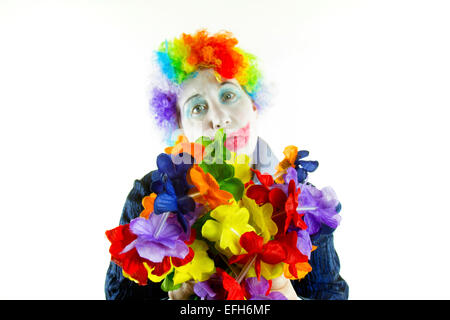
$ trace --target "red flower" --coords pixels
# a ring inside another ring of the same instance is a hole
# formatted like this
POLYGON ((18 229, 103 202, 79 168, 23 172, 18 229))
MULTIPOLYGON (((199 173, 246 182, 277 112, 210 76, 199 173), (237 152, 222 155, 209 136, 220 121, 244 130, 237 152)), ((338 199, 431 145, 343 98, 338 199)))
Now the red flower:
POLYGON ((301 219, 304 215, 297 212, 298 203, 298 199, 300 192, 300 188, 295 189, 295 181, 291 180, 288 186, 288 197, 285 203, 285 207, 286 217, 284 228, 284 233, 286 233, 288 228, 291 221, 293 221, 295 226, 303 230, 307 230, 307 224, 301 219))
POLYGON ((143 264, 144 262, 149 263, 150 261, 139 256, 136 247, 124 253, 121 253, 127 245, 128 245, 138 237, 132 233, 129 228, 129 224, 125 225, 121 225, 111 230, 105 232, 106 235, 111 244, 109 251, 111 254, 111 260, 119 266, 141 285, 147 285, 148 274, 147 270, 143 264))
POLYGON ((215 268, 217 273, 221 278, 223 287, 226 293, 226 300, 244 300, 244 291, 240 284, 232 277, 223 270, 219 268, 215 268))
POLYGON ((262 174, 257 170, 251 169, 257 176, 258 180, 260 181, 261 185, 256 185, 254 184, 249 187, 246 194, 249 198, 253 199, 258 205, 262 205, 268 202, 272 204, 275 213, 282 209, 287 198, 283 191, 278 188, 269 189, 274 183, 273 177, 268 174, 262 174))
POLYGON ((273 176, 266 174, 261 174, 258 170, 250 169, 256 174, 258 179, 261 183, 261 185, 251 185, 248 189, 246 195, 260 205, 270 202, 273 207, 273 214, 272 218, 275 222, 280 230, 284 230, 285 234, 292 220, 296 227, 304 230, 308 228, 306 224, 302 219, 304 214, 299 214, 297 211, 298 203, 298 199, 300 192, 300 188, 295 189, 295 182, 291 180, 288 186, 288 196, 279 188, 270 188, 274 183, 273 176))
POLYGON ((254 185, 254 184, 253 180, 249 180, 244 186, 245 189, 250 186, 253 185, 254 185))
MULTIPOLYGON (((135 247, 125 253, 121 253, 130 243, 137 239, 137 236, 132 233, 129 228, 129 224, 121 225, 111 230, 104 232, 111 243, 110 250, 111 256, 111 260, 120 267, 133 279, 137 281, 139 285, 146 285, 148 278, 148 271, 144 265, 144 261, 150 268, 154 268, 151 273, 158 276, 161 276, 169 271, 173 265, 177 267, 184 265, 192 261, 194 254, 193 248, 189 248, 189 252, 183 259, 165 256, 163 261, 158 263, 153 262, 140 256, 135 247)), ((188 244, 192 244, 195 239, 195 230, 192 229, 190 239, 184 243, 188 244)))
POLYGON ((229 260, 230 264, 237 263, 244 264, 251 260, 256 254, 255 265, 255 271, 257 275, 258 280, 260 280, 261 268, 261 261, 270 264, 276 264, 281 262, 285 260, 287 252, 285 251, 284 247, 280 242, 276 240, 272 240, 265 244, 263 242, 263 237, 259 236, 253 231, 242 234, 240 239, 240 243, 243 248, 247 251, 247 254, 238 255, 232 256, 229 260))
POLYGON ((150 269, 154 268, 155 269, 151 270, 151 274, 158 276, 161 276, 168 272, 171 268, 171 258, 167 256, 165 257, 164 257, 162 262, 156 263, 153 262, 148 260, 146 262, 150 268, 150 269))
POLYGON ((302 254, 297 247, 297 243, 298 237, 297 232, 292 231, 285 235, 280 235, 277 239, 282 245, 286 253, 286 258, 282 261, 288 265, 289 265, 289 272, 297 278, 298 277, 296 265, 297 263, 308 262, 308 256, 302 254))

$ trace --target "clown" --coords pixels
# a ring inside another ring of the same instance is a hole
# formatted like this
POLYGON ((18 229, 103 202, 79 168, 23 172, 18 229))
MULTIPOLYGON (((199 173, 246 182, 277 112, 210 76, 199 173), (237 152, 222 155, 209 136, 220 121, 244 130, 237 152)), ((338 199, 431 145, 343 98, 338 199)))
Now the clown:
MULTIPOLYGON (((252 162, 252 167, 260 171, 274 175, 278 161, 265 141, 258 136, 257 124, 259 114, 266 107, 262 74, 259 70, 254 56, 237 47, 237 41, 229 32, 222 32, 212 35, 203 30, 191 35, 183 34, 180 38, 163 42, 155 53, 159 71, 159 75, 153 89, 150 104, 155 121, 167 142, 171 144, 181 132, 191 142, 202 136, 213 138, 217 130, 223 129, 226 134, 226 147, 236 153, 248 155, 252 162)), ((273 281, 272 290, 280 292, 290 299, 348 299, 348 285, 339 275, 339 260, 333 245, 333 229, 324 225, 312 238, 313 244, 318 247, 311 255, 312 272, 299 282, 291 281, 282 276, 273 281)), ((120 268, 112 262, 107 272, 105 291, 107 299, 162 299, 168 295, 152 282, 146 286, 139 286, 124 277, 120 268)), ((143 208, 141 204, 143 198, 151 192, 151 171, 141 179, 136 181, 126 201, 120 223, 126 224, 139 215, 143 208)), ((187 299, 192 293, 192 284, 186 283, 179 289, 168 294, 171 299, 187 299)), ((254 182, 258 183, 257 177, 253 177, 254 182)))

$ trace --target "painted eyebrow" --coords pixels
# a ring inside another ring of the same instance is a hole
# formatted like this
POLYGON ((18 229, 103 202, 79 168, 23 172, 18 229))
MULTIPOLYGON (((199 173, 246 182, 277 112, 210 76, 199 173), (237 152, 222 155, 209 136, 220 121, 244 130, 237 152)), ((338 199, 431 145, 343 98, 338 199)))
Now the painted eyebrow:
POLYGON ((219 85, 222 86, 226 84, 230 84, 236 87, 238 87, 236 84, 230 81, 227 81, 223 82, 219 85))
POLYGON ((192 96, 187 99, 183 105, 185 107, 188 102, 193 99, 201 96, 200 94, 196 94, 192 96))

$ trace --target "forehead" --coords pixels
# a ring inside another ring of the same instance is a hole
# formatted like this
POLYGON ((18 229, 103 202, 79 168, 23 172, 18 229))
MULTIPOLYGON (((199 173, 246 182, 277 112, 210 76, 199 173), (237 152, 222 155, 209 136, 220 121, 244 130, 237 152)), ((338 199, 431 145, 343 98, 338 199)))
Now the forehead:
POLYGON ((198 94, 205 95, 212 90, 216 90, 220 88, 222 82, 226 81, 234 84, 240 86, 237 80, 233 79, 228 79, 222 78, 218 75, 211 69, 204 69, 198 71, 195 77, 189 79, 183 82, 179 96, 179 101, 181 105, 188 99, 192 96, 198 94))

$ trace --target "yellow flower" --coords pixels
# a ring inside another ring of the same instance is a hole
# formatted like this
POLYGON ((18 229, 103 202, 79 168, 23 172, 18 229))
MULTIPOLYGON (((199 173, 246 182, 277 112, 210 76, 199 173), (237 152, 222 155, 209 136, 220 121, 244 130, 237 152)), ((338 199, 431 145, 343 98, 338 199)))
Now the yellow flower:
POLYGON ((287 168, 291 167, 295 168, 295 163, 298 151, 298 147, 291 145, 285 148, 283 152, 285 156, 285 158, 280 162, 279 163, 276 168, 277 172, 276 172, 275 176, 280 176, 274 181, 277 183, 281 184, 285 183, 283 178, 282 173, 286 173, 287 168))
POLYGON ((123 270, 122 268, 122 273, 124 277, 138 284, 139 284, 139 281, 138 281, 130 276, 129 274, 124 271, 123 270))
POLYGON ((241 247, 239 241, 242 234, 251 231, 255 231, 253 227, 248 224, 249 216, 248 209, 239 207, 236 203, 229 205, 223 205, 219 206, 212 211, 210 216, 216 220, 207 220, 202 228, 202 235, 207 239, 214 242, 217 242, 220 249, 226 251, 230 250, 233 255, 240 254, 243 249, 241 247))
MULTIPOLYGON (((173 269, 173 267, 167 272, 160 276, 159 276, 152 274, 152 272, 154 268, 150 267, 147 263, 144 262, 143 264, 145 268, 148 272, 148 279, 149 279, 153 282, 159 282, 163 280, 173 269)), ((131 277, 129 274, 122 270, 122 273, 124 277, 138 284, 139 284, 139 281, 131 277)))
POLYGON ((257 234, 263 237, 265 243, 269 241, 272 235, 276 234, 278 230, 276 223, 272 219, 273 208, 271 204, 267 203, 261 206, 257 205, 255 200, 249 198, 244 194, 242 201, 242 205, 247 208, 250 213, 250 219, 249 223, 255 227, 257 234))
POLYGON ((226 160, 226 163, 232 165, 234 168, 235 174, 234 172, 234 177, 240 179, 243 184, 245 184, 251 180, 252 176, 252 171, 251 173, 249 162, 250 164, 250 157, 249 157, 245 154, 236 155, 236 153, 232 152, 231 151, 231 156, 229 160, 226 160))
MULTIPOLYGON (((284 266, 283 268, 284 263, 279 263, 274 265, 265 263, 266 262, 261 261, 261 274, 265 279, 270 280, 278 277, 282 275, 284 270, 284 266)), ((252 266, 249 270, 247 277, 257 277, 254 266, 252 266)))
POLYGON ((153 282, 161 282, 173 269, 173 265, 170 270, 160 276, 154 275, 152 272, 154 268, 150 267, 147 263, 143 262, 144 266, 147 270, 148 272, 148 278, 153 282))
POLYGON ((173 279, 174 285, 176 285, 188 281, 192 279, 196 281, 206 281, 215 271, 214 261, 207 255, 208 246, 205 241, 199 240, 195 240, 190 246, 194 252, 194 256, 193 260, 185 265, 179 267, 175 267, 175 273, 173 279))

